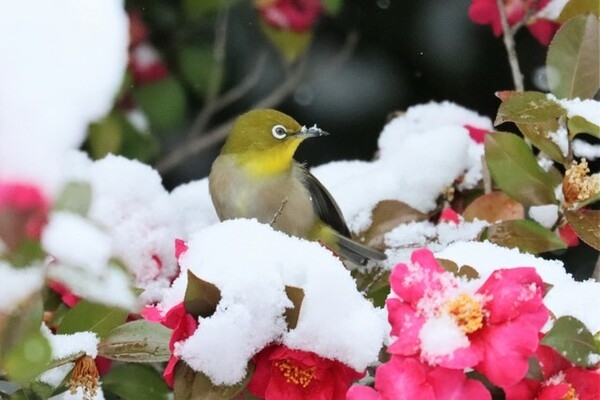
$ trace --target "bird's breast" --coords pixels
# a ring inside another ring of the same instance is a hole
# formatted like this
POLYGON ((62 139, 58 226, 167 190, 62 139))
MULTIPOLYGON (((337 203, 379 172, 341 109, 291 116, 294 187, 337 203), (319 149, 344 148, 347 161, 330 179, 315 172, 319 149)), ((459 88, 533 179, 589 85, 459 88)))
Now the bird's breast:
POLYGON ((237 163, 231 156, 221 155, 214 161, 209 180, 210 193, 218 215, 221 220, 239 218, 254 218, 263 223, 271 224, 274 228, 295 236, 308 237, 316 222, 316 216, 314 212, 309 192, 302 183, 301 171, 295 165, 284 173, 263 177, 257 177, 237 163))

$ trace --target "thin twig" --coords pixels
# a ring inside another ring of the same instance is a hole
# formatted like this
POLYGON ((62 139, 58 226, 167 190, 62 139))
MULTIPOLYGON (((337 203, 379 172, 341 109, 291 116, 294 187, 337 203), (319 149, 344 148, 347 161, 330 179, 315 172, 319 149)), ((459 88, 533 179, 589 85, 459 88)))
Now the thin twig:
MULTIPOLYGON (((162 173, 166 172, 183 162, 186 158, 196 154, 207 148, 211 147, 225 138, 235 118, 231 118, 225 122, 205 132, 203 135, 191 137, 183 142, 169 153, 156 164, 156 169, 162 173)), ((250 108, 266 108, 273 107, 278 104, 290 94, 292 93, 301 81, 304 73, 306 64, 305 60, 301 60, 292 70, 282 84, 269 94, 251 106, 250 108)))
MULTIPOLYGON (((217 97, 209 108, 200 112, 193 124, 188 138, 168 153, 156 163, 156 169, 161 173, 165 173, 183 162, 188 158, 224 140, 235 118, 230 119, 212 129, 205 131, 206 126, 214 113, 235 101, 241 97, 257 83, 266 61, 266 55, 264 60, 260 58, 253 73, 238 85, 223 95, 217 97)), ((307 58, 305 54, 298 62, 289 67, 284 81, 270 93, 250 106, 249 109, 260 108, 271 108, 280 103, 296 89, 304 77, 307 65, 307 58)), ((328 72, 334 70, 351 56, 358 42, 358 36, 357 32, 351 32, 339 52, 338 51, 325 68, 328 72)))
POLYGON ((497 0, 497 5, 499 10, 501 23, 503 30, 503 39, 508 57, 515 89, 518 91, 524 91, 524 87, 523 76, 520 69, 518 60, 514 38, 514 32, 509 26, 503 0, 497 0))
POLYGON ((280 206, 276 213, 273 216, 272 220, 271 220, 269 225, 272 226, 276 223, 276 220, 278 216, 282 214, 286 204, 287 204, 288 200, 288 199, 287 195, 282 201, 280 206))
POLYGON ((204 131, 209 121, 215 113, 226 107, 245 95, 258 83, 266 64, 267 58, 267 54, 264 50, 259 56, 257 63, 251 72, 247 75, 235 86, 223 94, 206 103, 196 117, 188 132, 188 136, 198 136, 204 131))

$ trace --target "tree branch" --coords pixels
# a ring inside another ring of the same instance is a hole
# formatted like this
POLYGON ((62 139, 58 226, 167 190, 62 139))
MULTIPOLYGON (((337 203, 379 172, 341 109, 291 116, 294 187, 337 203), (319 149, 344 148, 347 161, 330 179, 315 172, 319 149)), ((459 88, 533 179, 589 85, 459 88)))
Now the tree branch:
POLYGON ((496 0, 500 15, 500 19, 503 30, 503 40, 507 53, 514 85, 517 91, 524 91, 523 75, 520 69, 515 45, 514 36, 515 31, 513 31, 509 25, 507 18, 506 10, 504 6, 503 0, 496 0))

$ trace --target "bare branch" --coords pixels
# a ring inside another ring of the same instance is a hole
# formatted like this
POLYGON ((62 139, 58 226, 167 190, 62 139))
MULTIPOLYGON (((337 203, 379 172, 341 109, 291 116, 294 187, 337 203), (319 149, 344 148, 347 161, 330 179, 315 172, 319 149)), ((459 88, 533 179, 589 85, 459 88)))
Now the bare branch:
POLYGON ((596 261, 594 269, 592 274, 592 278, 596 280, 598 282, 600 282, 600 253, 596 261))
POLYGON ((512 75, 515 88, 518 91, 524 91, 523 75, 520 69, 517 56, 514 38, 514 32, 511 28, 508 23, 506 11, 503 0, 497 0, 497 4, 500 14, 500 18, 503 30, 503 39, 509 60, 512 75))
MULTIPOLYGON (((224 140, 234 121, 234 117, 207 131, 205 129, 210 119, 216 112, 239 99, 256 85, 264 69, 266 61, 266 52, 259 60, 254 70, 243 81, 226 93, 217 97, 199 113, 193 124, 187 139, 180 144, 156 163, 156 168, 160 173, 165 173, 183 162, 188 158, 224 140)), ((305 54, 299 61, 288 68, 284 81, 270 93, 250 106, 249 109, 262 108, 271 108, 276 106, 292 93, 302 81, 305 76, 307 64, 307 57, 305 54)), ((351 32, 347 37, 343 46, 332 58, 325 68, 329 72, 334 70, 350 58, 358 42, 358 32, 351 32)))

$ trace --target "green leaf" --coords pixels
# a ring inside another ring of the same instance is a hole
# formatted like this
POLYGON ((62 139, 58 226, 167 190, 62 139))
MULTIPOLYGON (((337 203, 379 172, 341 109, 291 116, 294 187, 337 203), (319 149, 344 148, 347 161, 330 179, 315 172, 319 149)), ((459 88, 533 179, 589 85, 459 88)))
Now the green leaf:
POLYGON ((494 124, 498 125, 505 122, 526 123, 526 124, 537 123, 543 123, 549 120, 554 120, 566 114, 559 104, 549 99, 546 94, 539 92, 528 91, 522 92, 514 93, 501 103, 494 124))
POLYGON ((200 316, 205 318, 211 316, 216 310, 216 308, 221 299, 221 294, 219 289, 213 284, 195 276, 192 272, 187 270, 188 282, 184 299, 184 306, 186 311, 196 318, 200 316))
POLYGON ((600 11, 600 7, 598 4, 598 0, 569 0, 565 5, 560 14, 556 22, 563 24, 570 19, 577 16, 585 14, 593 14, 599 16, 600 11))
POLYGON ((45 370, 51 358, 52 352, 50 345, 44 335, 39 331, 30 333, 24 337, 14 346, 7 351, 2 364, 3 369, 12 381, 22 384, 27 384, 45 370))
POLYGON ((183 47, 180 51, 178 59, 180 69, 184 79, 194 92, 201 96, 205 96, 213 82, 222 80, 220 79, 211 79, 211 74, 215 65, 215 60, 213 56, 213 48, 205 44, 205 46, 189 46, 183 47))
POLYGON ((91 186, 88 182, 80 181, 69 181, 64 187, 54 204, 54 209, 58 211, 68 211, 83 216, 87 215, 91 203, 92 195, 92 190, 91 186))
POLYGON ((239 382, 231 386, 218 386, 213 384, 207 376, 200 372, 195 371, 182 361, 176 365, 174 381, 174 400, 229 400, 235 398, 247 385, 254 371, 254 363, 248 363, 246 376, 239 382))
POLYGON ((0 316, 0 366, 7 352, 13 348, 19 346, 24 337, 33 336, 40 332, 40 327, 43 321, 43 316, 44 312, 42 298, 40 293, 36 292, 28 298, 24 300, 8 315, 5 314, 0 316))
POLYGON ((542 344, 552 347, 560 354, 573 363, 582 367, 589 367, 595 365, 592 361, 593 355, 598 355, 592 334, 584 324, 576 318, 569 316, 564 316, 557 319, 541 341, 542 344))
POLYGON ((136 100, 147 117, 152 130, 158 133, 171 133, 182 125, 186 112, 187 102, 185 92, 179 81, 172 77, 168 77, 161 80, 136 87, 133 93, 136 100))
POLYGON ((342 4, 342 0, 322 0, 322 4, 326 12, 333 15, 339 14, 338 13, 341 8, 342 4))
POLYGON ((566 156, 558 145, 549 137, 549 133, 558 131, 559 127, 559 124, 557 120, 549 120, 545 122, 533 124, 525 124, 519 123, 517 126, 525 138, 526 138, 537 148, 548 157, 554 161, 564 165, 566 162, 566 156))
POLYGON ((86 300, 81 300, 78 304, 65 314, 58 328, 57 333, 62 334, 71 334, 84 331, 90 331, 95 333, 101 338, 105 337, 111 330, 124 322, 129 312, 119 308, 93 303, 86 300))
POLYGON ((531 220, 511 220, 496 223, 489 226, 486 230, 484 235, 486 239, 498 245, 510 248, 517 248, 523 252, 527 252, 533 254, 567 248, 566 244, 553 232, 545 228, 536 222, 531 220))
POLYGON ((283 57, 285 61, 291 63, 298 59, 301 55, 307 51, 312 39, 312 31, 301 32, 297 32, 286 30, 273 28, 261 21, 261 26, 266 36, 277 49, 283 57))
POLYGON ((600 126, 596 125, 595 124, 580 116, 574 116, 569 118, 567 123, 569 131, 570 137, 572 138, 581 133, 585 133, 600 139, 600 126))
POLYGON ((208 17, 214 14, 218 11, 219 7, 227 7, 239 0, 183 0, 182 7, 186 17, 189 19, 194 20, 208 17))
POLYGON ((549 47, 546 61, 548 82, 551 92, 558 98, 578 98, 585 99, 592 98, 600 88, 600 25, 597 15, 582 15, 571 19, 564 24, 556 34, 549 47))
POLYGON ((148 131, 140 131, 135 127, 131 123, 124 115, 121 119, 122 129, 122 143, 119 152, 122 155, 128 158, 138 160, 142 162, 147 162, 156 157, 160 150, 158 142, 155 136, 148 131))
POLYGON ((485 146, 485 156, 488 167, 495 182, 506 194, 526 206, 551 204, 557 202, 553 190, 561 181, 555 181, 554 176, 546 172, 538 165, 532 152, 523 139, 513 134, 497 132, 486 134, 485 146))
POLYGON ((138 364, 123 364, 115 366, 105 375, 102 378, 102 390, 118 395, 121 400, 136 400, 140 399, 151 400, 166 400, 169 398, 170 390, 157 370, 151 366, 138 364))
POLYGON ((567 220, 580 238, 589 245, 597 250, 600 250, 600 210, 585 210, 582 209, 578 210, 565 210, 564 214, 567 220))
POLYGON ((110 359, 126 362, 165 362, 169 360, 171 354, 169 350, 169 342, 171 334, 170 330, 159 323, 155 323, 144 320, 138 320, 123 324, 111 330, 101 342, 98 347, 99 354, 110 359))
POLYGON ((87 141, 87 147, 93 159, 100 159, 111 153, 114 154, 118 154, 121 146, 122 138, 122 130, 121 123, 118 116, 113 112, 101 120, 91 124, 89 130, 87 141))
POLYGON ((286 321, 289 330, 293 330, 297 325, 302 304, 304 297, 304 290, 300 288, 285 285, 285 291, 288 298, 292 303, 292 307, 286 309, 284 313, 284 317, 286 321))

